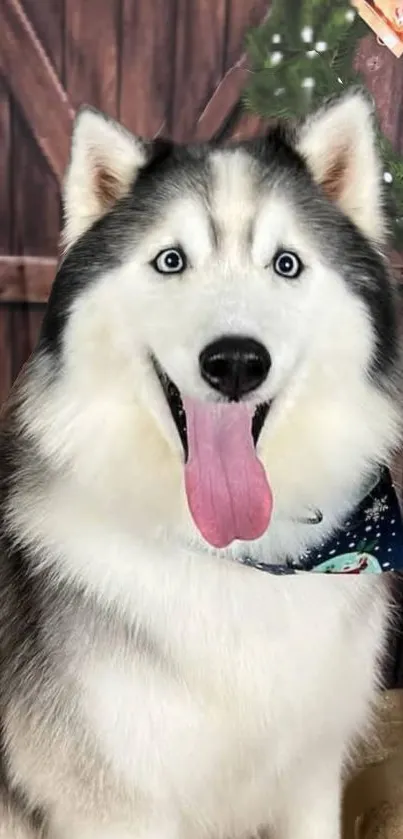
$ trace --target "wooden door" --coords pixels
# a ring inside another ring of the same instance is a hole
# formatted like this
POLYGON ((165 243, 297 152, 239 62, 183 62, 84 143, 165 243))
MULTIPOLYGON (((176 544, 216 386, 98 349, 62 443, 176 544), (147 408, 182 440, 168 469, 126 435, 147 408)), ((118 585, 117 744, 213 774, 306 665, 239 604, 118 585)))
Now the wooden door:
POLYGON ((259 23, 267 12, 267 0, 76 0, 0 0, 0 403, 4 400, 17 373, 33 348, 55 271, 61 218, 60 186, 68 159, 69 142, 75 110, 83 103, 89 103, 122 121, 133 132, 149 137, 161 134, 180 140, 208 138, 218 130, 238 100, 246 72, 242 51, 246 29, 259 23))

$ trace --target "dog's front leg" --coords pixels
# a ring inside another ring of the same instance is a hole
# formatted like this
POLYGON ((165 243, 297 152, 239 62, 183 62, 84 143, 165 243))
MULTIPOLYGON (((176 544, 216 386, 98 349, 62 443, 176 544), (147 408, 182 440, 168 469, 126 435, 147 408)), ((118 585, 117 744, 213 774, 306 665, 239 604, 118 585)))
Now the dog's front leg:
POLYGON ((295 777, 292 785, 286 784, 281 800, 281 808, 275 827, 274 835, 275 839, 341 839, 341 766, 337 764, 337 769, 331 770, 328 766, 321 764, 321 771, 311 771, 311 766, 301 767, 301 773, 295 777))

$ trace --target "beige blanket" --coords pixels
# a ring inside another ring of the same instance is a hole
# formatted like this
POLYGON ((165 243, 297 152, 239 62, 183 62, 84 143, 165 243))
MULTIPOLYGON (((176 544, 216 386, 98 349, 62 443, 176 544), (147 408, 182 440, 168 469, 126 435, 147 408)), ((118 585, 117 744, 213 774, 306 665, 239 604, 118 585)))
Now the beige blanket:
POLYGON ((403 691, 389 691, 380 698, 377 731, 372 743, 364 748, 359 755, 355 772, 346 788, 344 812, 344 839, 403 839, 403 691))

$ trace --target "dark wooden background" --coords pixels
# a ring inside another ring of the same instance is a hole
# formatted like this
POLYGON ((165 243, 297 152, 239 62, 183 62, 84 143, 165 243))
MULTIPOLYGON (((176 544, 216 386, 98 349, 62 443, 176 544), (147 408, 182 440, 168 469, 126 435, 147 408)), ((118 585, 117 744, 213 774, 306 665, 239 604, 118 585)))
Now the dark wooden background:
MULTIPOLYGON (((233 136, 252 135, 263 128, 259 119, 243 112, 240 100, 248 71, 243 49, 246 30, 262 21, 268 11, 268 0, 0 0, 0 403, 4 400, 17 373, 33 347, 55 270, 60 224, 60 186, 68 156, 69 138, 75 110, 85 101, 120 119, 129 129, 145 136, 164 134, 180 141, 203 139, 216 135, 233 136)), ((396 147, 403 151, 403 60, 397 60, 369 34, 358 50, 357 61, 376 100, 384 129, 396 147)), ((395 254, 398 267, 403 261, 395 254)))
MULTIPOLYGON (((248 29, 261 23, 268 11, 268 0, 0 0, 0 403, 6 398, 12 383, 35 343, 56 265, 61 216, 60 203, 61 182, 68 157, 69 139, 75 109, 86 102, 121 120, 131 131, 149 137, 161 134, 180 141, 253 135, 262 130, 261 120, 244 112, 241 102, 242 91, 249 75, 243 42, 248 29)), ((399 61, 369 33, 358 48, 356 62, 376 100, 383 128, 397 149, 403 150, 403 58, 399 61)), ((403 652, 391 661, 391 681, 403 683, 403 652)), ((403 494, 403 457, 396 458, 395 475, 403 494)), ((394 269, 403 282, 403 256, 393 253, 394 269)))

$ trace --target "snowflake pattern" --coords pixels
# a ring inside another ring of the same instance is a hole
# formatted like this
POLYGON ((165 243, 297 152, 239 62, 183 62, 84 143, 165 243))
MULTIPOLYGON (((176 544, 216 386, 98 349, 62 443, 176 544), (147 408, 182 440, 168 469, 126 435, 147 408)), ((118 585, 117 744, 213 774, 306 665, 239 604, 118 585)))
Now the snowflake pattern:
POLYGON ((381 497, 383 498, 375 499, 372 505, 365 512, 365 519, 367 522, 371 521, 375 522, 379 522, 382 518, 382 514, 388 510, 387 496, 381 497))
MULTIPOLYGON (((328 540, 317 543, 316 547, 305 550, 297 561, 285 560, 283 564, 273 565, 262 562, 258 563, 248 558, 241 561, 260 570, 276 574, 293 574, 310 571, 322 573, 341 573, 345 574, 378 573, 396 571, 403 572, 403 525, 402 516, 396 492, 389 472, 385 469, 377 483, 340 528, 328 540)), ((311 522, 306 526, 314 527, 321 523, 316 520, 316 524, 311 522)))
POLYGON ((396 492, 389 472, 385 469, 377 484, 363 500, 341 529, 334 534, 327 542, 310 551, 308 562, 303 559, 300 565, 305 564, 305 569, 327 573, 380 573, 390 571, 403 571, 403 525, 402 516, 396 492))

